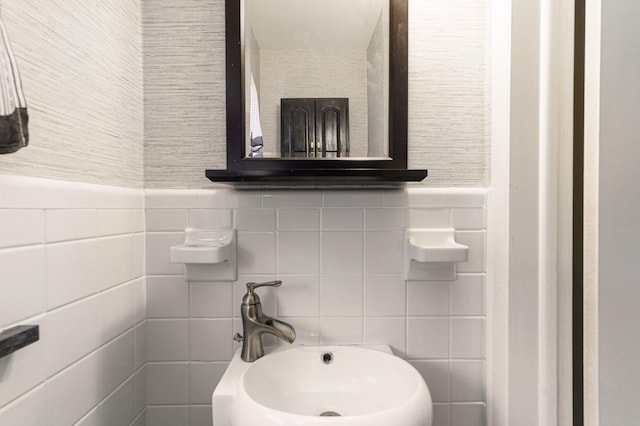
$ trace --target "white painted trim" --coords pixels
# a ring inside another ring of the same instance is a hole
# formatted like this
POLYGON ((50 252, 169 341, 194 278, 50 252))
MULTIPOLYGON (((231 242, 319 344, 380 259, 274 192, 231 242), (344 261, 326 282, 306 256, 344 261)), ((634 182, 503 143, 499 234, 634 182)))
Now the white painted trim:
POLYGON ((571 424, 571 261, 572 204, 573 6, 571 0, 493 0, 492 5, 492 52, 493 56, 492 83, 492 192, 489 198, 487 316, 487 386, 488 424, 494 426, 513 424, 547 426, 571 424))
POLYGON ((508 426, 509 412, 508 361, 509 291, 509 189, 510 89, 511 57, 511 0, 491 0, 491 35, 490 46, 491 62, 491 133, 491 165, 492 189, 488 199, 487 266, 486 304, 487 320, 487 355, 486 382, 487 424, 494 426, 508 426))
POLYGON ((540 64, 541 0, 512 0, 512 7, 511 92, 509 200, 509 370, 509 425, 528 426, 539 425, 539 368, 540 364, 539 317, 539 235, 540 219, 539 215, 540 169, 540 103, 541 91, 540 64))
POLYGON ((571 343, 572 323, 571 313, 572 253, 573 107, 573 69, 574 5, 572 1, 544 0, 541 4, 540 102, 539 107, 540 124, 539 203, 539 245, 538 250, 539 272, 539 369, 538 383, 540 400, 538 410, 539 424, 547 426, 572 424, 572 347, 571 343))
POLYGON ((552 375, 548 375, 547 380, 553 380, 557 387, 554 403, 557 407, 556 411, 557 424, 561 426, 569 426, 573 424, 573 317, 572 309, 573 259, 573 171, 574 71, 575 4, 573 0, 551 1, 551 13, 554 18, 554 36, 551 41, 555 66, 551 70, 555 83, 552 89, 557 107, 557 125, 551 129, 551 134, 555 136, 557 143, 554 151, 557 155, 556 192, 557 236, 556 241, 557 252, 556 267, 557 284, 555 289, 556 303, 556 367, 552 375))
POLYGON ((584 293, 584 360, 584 386, 585 426, 599 426, 599 379, 598 368, 599 362, 598 337, 598 278, 599 274, 598 261, 598 249, 599 245, 598 226, 600 221, 598 205, 599 201, 599 179, 600 86, 601 38, 601 0, 586 0, 585 33, 585 126, 584 130, 585 146, 584 227, 584 275, 583 279, 584 293))
POLYGON ((144 209, 144 191, 141 189, 72 181, 8 174, 0 174, 0 208, 17 208, 52 209, 61 208, 68 209, 73 208, 80 209, 85 208, 144 209))
POLYGON ((549 0, 542 0, 540 7, 540 70, 539 133, 540 137, 539 150, 539 190, 538 218, 539 222, 538 235, 538 275, 539 279, 538 294, 539 301, 538 310, 539 321, 538 334, 539 345, 538 386, 539 399, 538 410, 538 423, 550 426, 557 426, 557 388, 555 379, 557 371, 557 277, 555 264, 557 257, 557 154, 554 150, 558 142, 554 131, 558 123, 557 117, 558 107, 553 95, 557 88, 557 81, 553 75, 555 64, 553 55, 554 27, 553 6, 549 0))
POLYGON ((538 361, 538 392, 539 396, 538 415, 539 424, 549 426, 557 426, 557 336, 558 332, 557 303, 557 291, 558 287, 556 263, 557 259, 558 225, 557 214, 558 204, 557 171, 558 167, 557 148, 558 140, 553 133, 557 124, 557 105, 553 98, 553 92, 557 82, 553 79, 552 70, 554 66, 552 55, 552 6, 545 0, 541 6, 541 19, 543 28, 541 32, 541 69, 540 78, 541 82, 539 111, 540 121, 538 218, 539 222, 538 235, 538 295, 539 303, 538 308, 539 324, 538 331, 539 350, 538 361), (551 28, 545 28, 546 24, 551 28))

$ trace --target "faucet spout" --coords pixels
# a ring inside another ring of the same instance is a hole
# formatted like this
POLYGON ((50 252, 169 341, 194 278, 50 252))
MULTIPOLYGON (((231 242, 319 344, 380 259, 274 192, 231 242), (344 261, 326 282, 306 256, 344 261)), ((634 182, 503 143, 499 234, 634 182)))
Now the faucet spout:
POLYGON ((269 318, 265 324, 272 327, 272 329, 266 332, 273 334, 289 343, 294 343, 296 336, 294 328, 289 324, 283 321, 273 318, 269 318))
POLYGON ((253 317, 250 315, 243 315, 243 329, 244 335, 241 356, 244 361, 252 362, 260 358, 264 355, 264 349, 262 339, 262 334, 271 334, 290 343, 295 340, 295 330, 290 324, 267 316, 261 313, 253 317))

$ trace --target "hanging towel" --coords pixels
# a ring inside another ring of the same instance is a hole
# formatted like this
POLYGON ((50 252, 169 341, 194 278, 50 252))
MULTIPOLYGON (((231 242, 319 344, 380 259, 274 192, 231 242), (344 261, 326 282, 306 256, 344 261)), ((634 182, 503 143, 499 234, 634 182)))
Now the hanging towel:
POLYGON ((0 33, 2 40, 0 40, 0 154, 13 153, 28 144, 28 120, 27 107, 22 88, 21 81, 15 59, 9 43, 4 24, 0 17, 0 33))
POLYGON ((250 113, 250 134, 251 156, 254 157, 258 157, 263 146, 263 139, 260 121, 259 108, 259 103, 257 89, 254 81, 253 74, 251 74, 250 113))

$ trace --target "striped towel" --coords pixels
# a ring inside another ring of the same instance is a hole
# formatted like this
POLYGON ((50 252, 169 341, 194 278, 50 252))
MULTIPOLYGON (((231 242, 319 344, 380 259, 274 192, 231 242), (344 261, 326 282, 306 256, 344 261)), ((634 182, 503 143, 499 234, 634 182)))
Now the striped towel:
POLYGON ((27 107, 16 62, 8 40, 5 27, 0 18, 0 29, 2 40, 0 40, 0 154, 13 153, 28 144, 28 120, 27 107))
POLYGON ((250 134, 251 156, 257 156, 260 152, 263 146, 263 138, 260 121, 259 108, 259 102, 257 90, 253 76, 251 73, 250 81, 251 85, 250 98, 250 134))

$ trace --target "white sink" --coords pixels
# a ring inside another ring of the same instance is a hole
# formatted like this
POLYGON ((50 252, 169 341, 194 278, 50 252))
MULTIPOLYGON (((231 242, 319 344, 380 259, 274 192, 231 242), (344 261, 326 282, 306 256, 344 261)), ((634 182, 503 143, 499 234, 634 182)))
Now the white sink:
POLYGON ((245 363, 237 353, 214 392, 212 401, 214 426, 318 425, 363 425, 431 426, 432 406, 429 390, 420 374, 407 362, 393 355, 388 346, 300 346, 274 349, 262 358, 252 363, 245 363))

